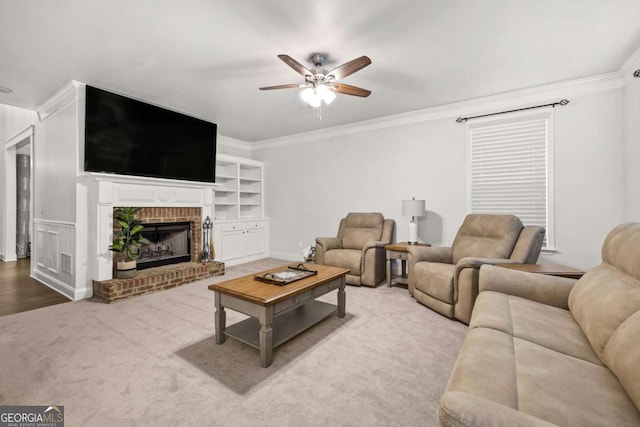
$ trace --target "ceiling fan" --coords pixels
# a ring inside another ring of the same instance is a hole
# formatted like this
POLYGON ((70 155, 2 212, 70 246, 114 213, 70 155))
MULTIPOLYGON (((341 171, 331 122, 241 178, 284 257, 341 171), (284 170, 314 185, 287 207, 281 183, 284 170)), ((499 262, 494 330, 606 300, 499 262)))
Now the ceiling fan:
POLYGON ((327 72, 321 68, 328 58, 328 54, 318 53, 312 53, 308 59, 315 67, 315 72, 310 70, 289 56, 284 54, 277 55, 282 61, 305 78, 305 82, 263 87, 259 90, 267 90, 293 88, 305 88, 301 93, 301 97, 311 107, 320 107, 323 100, 328 106, 336 97, 335 93, 363 97, 367 97, 372 93, 369 90, 337 82, 371 64, 371 60, 366 56, 362 56, 339 66, 327 72))

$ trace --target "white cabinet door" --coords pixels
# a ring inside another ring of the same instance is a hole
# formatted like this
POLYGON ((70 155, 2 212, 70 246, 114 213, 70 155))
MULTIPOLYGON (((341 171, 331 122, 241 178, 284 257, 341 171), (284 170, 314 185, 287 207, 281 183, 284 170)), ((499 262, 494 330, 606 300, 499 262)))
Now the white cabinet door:
POLYGON ((232 265, 259 259, 266 257, 268 253, 269 227, 269 221, 264 219, 255 221, 225 221, 214 226, 214 240, 216 252, 216 260, 228 262, 232 265))
POLYGON ((258 228, 246 229, 244 236, 244 253, 246 257, 251 256, 258 255, 266 253, 266 235, 264 227, 256 227, 258 228))
POLYGON ((223 260, 229 260, 242 258, 244 252, 243 248, 244 232, 243 230, 235 230, 231 231, 224 231, 221 233, 220 244, 220 249, 221 253, 219 257, 223 260))

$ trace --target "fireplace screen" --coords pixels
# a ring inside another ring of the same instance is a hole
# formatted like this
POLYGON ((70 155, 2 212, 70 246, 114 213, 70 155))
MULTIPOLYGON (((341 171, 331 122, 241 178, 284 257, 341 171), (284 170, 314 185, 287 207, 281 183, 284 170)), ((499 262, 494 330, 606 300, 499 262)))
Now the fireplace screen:
POLYGON ((164 265, 191 261, 191 229, 190 222, 174 222, 172 223, 160 223, 144 224, 142 235, 150 241, 150 244, 141 246, 137 263, 138 270, 164 265))

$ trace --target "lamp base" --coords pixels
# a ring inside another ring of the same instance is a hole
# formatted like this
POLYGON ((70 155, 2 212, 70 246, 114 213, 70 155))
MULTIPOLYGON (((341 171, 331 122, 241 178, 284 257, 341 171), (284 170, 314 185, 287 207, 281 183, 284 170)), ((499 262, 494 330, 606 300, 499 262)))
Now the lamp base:
POLYGON ((418 227, 415 221, 413 220, 412 220, 409 225, 409 236, 408 240, 409 244, 414 244, 418 243, 418 227))

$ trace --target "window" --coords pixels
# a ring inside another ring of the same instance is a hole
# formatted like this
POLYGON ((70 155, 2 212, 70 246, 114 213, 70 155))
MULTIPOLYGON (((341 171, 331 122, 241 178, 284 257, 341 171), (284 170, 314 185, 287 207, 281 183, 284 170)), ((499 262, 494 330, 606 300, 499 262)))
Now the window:
POLYGON ((473 122, 468 124, 468 179, 469 212, 475 213, 513 214, 519 217, 525 225, 536 225, 544 227, 546 231, 543 249, 550 249, 554 248, 552 172, 552 150, 553 109, 548 109, 541 113, 516 114, 497 119, 473 122))

